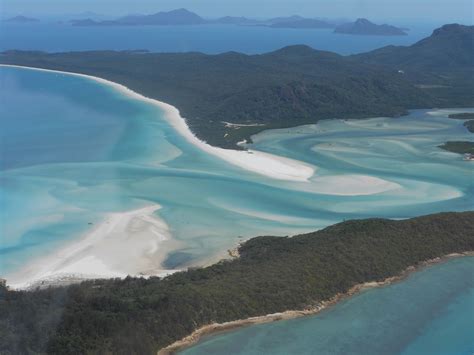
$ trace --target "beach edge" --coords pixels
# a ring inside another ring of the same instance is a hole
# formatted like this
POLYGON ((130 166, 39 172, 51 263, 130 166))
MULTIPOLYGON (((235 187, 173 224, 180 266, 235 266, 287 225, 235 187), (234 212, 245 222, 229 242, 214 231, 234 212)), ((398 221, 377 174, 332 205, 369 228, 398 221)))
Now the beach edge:
POLYGON ((198 138, 191 130, 177 108, 167 103, 143 95, 121 84, 103 78, 90 75, 72 72, 25 66, 10 64, 0 64, 0 67, 15 68, 75 76, 87 79, 106 85, 131 98, 137 99, 155 105, 164 111, 166 119, 175 130, 184 137, 187 141, 200 149, 242 169, 274 179, 298 182, 306 182, 315 174, 315 168, 309 164, 293 159, 275 155, 268 153, 251 149, 242 151, 225 149, 212 146, 198 138))
POLYGON ((457 258, 474 256, 474 251, 467 251, 460 253, 452 253, 444 256, 426 260, 417 265, 409 266, 398 275, 389 277, 381 281, 373 281, 355 285, 350 288, 346 293, 340 293, 327 300, 319 302, 316 306, 301 310, 289 310, 277 313, 258 316, 221 323, 212 323, 199 328, 189 335, 157 351, 157 355, 173 355, 197 344, 205 337, 249 326, 299 318, 308 316, 315 315, 365 290, 387 286, 397 283, 402 281, 412 274, 432 266, 457 258))

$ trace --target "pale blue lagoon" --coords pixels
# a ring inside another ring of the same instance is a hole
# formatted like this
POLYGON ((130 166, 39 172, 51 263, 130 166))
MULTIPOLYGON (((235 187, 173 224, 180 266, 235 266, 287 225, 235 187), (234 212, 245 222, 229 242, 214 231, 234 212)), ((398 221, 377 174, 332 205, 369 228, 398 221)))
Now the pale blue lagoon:
MULTIPOLYGON (((109 248, 111 255, 125 253, 127 260, 112 261, 98 253, 93 261, 86 255, 100 240, 96 236, 71 259, 56 265, 59 271, 72 271, 78 260, 100 266, 107 265, 118 274, 150 274, 214 262, 243 240, 259 235, 291 235, 315 230, 346 219, 374 217, 403 218, 444 211, 472 210, 474 191, 473 166, 459 155, 443 151, 437 146, 449 140, 473 140, 460 120, 447 119, 449 113, 470 111, 474 109, 418 110, 398 119, 331 120, 297 128, 266 131, 254 137, 253 149, 299 160, 314 167, 316 174, 307 182, 277 180, 242 169, 201 150, 176 131, 159 106, 124 94, 111 86, 71 75, 0 66, 0 276, 13 281, 19 275, 33 275, 38 261, 54 257, 59 250, 76 245, 105 222, 114 213, 124 213, 156 205, 163 207, 153 212, 154 224, 145 228, 146 218, 126 226, 128 249, 119 251, 111 238, 101 250, 109 248), (134 249, 134 242, 150 250, 144 254, 134 249)), ((213 338, 188 351, 192 353, 218 353, 224 343, 241 353, 257 354, 272 344, 276 353, 312 352, 322 348, 321 353, 337 353, 349 346, 361 349, 371 343, 373 353, 404 351, 408 354, 433 353, 463 354, 473 350, 471 338, 465 329, 472 328, 473 259, 465 257, 413 275, 407 281, 379 290, 368 291, 316 317, 249 328, 221 337, 213 338), (395 329, 386 325, 392 320, 404 348, 395 348, 395 329), (243 338, 249 348, 241 348, 243 338), (435 345, 424 353, 430 342, 435 345)))
POLYGON ((213 261, 222 257, 241 240, 263 234, 288 235, 315 230, 345 219, 375 217, 403 218, 442 211, 472 210, 473 187, 472 164, 463 161, 461 156, 440 150, 437 146, 448 140, 472 140, 460 120, 447 119, 447 114, 461 110, 414 111, 408 116, 397 119, 376 118, 358 121, 328 120, 315 125, 263 132, 254 138, 254 149, 296 159, 312 165, 317 171, 308 183, 276 180, 241 169, 201 150, 181 136, 170 124, 158 106, 125 95, 114 88, 88 79, 69 75, 14 68, 1 67, 0 140, 1 168, 0 202, 1 206, 0 275, 10 275, 32 260, 54 253, 58 248, 77 240, 90 231, 110 213, 128 211, 156 204, 163 206, 157 213, 168 226, 173 241, 166 245, 170 251, 162 263, 163 269, 174 269, 213 261))

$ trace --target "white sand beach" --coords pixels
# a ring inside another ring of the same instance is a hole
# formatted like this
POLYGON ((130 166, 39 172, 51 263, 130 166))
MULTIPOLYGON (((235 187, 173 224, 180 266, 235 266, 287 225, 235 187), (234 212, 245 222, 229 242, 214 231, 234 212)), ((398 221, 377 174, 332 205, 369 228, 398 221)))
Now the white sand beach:
POLYGON ((53 253, 30 262, 22 269, 10 275, 5 276, 10 287, 14 289, 26 289, 33 286, 65 283, 83 279, 124 277, 128 275, 139 276, 163 276, 175 271, 165 270, 160 266, 170 249, 176 248, 176 242, 171 239, 168 227, 165 222, 154 213, 161 208, 158 204, 131 211, 120 213, 110 213, 102 222, 81 238, 53 253))
POLYGON ((199 139, 193 134, 186 123, 185 119, 181 117, 178 109, 171 105, 157 100, 146 97, 120 84, 97 77, 83 74, 46 69, 12 65, 0 64, 0 66, 9 67, 14 67, 42 71, 87 78, 103 84, 111 86, 130 97, 148 102, 157 106, 164 110, 166 118, 175 129, 191 143, 208 153, 246 170, 279 180, 299 181, 303 182, 308 180, 314 173, 315 169, 309 165, 299 161, 254 150, 242 151, 230 150, 214 147, 199 139))
MULTIPOLYGON (((163 269, 162 264, 169 252, 179 248, 179 242, 173 239, 166 223, 154 213, 161 208, 158 204, 130 211, 108 214, 104 220, 84 235, 62 248, 36 260, 28 261, 24 268, 9 275, 4 275, 10 287, 20 289, 40 284, 57 284, 84 279, 135 276, 165 275, 175 271, 163 269)), ((168 104, 145 97, 119 84, 96 77, 80 74, 11 65, 15 67, 56 73, 60 75, 70 75, 87 78, 110 86, 132 98, 148 102, 157 106, 164 111, 167 121, 188 141, 200 149, 243 169, 276 179, 299 183, 297 189, 322 194, 348 196, 369 195, 403 188, 399 184, 371 176, 351 174, 343 175, 315 176, 315 167, 299 161, 254 150, 242 151, 230 150, 214 147, 198 139, 191 131, 185 121, 180 115, 178 109, 168 104)), ((242 215, 257 216, 266 221, 285 221, 289 223, 306 223, 305 219, 276 214, 260 212, 253 209, 240 208, 236 206, 221 206, 242 215)))

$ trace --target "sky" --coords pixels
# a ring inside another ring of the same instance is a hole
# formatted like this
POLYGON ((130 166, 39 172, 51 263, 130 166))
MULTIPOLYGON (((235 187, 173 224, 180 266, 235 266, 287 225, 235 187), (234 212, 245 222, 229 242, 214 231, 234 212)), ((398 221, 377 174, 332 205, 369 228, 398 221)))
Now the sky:
POLYGON ((18 14, 44 16, 50 15, 73 14, 89 11, 115 16, 133 13, 152 13, 160 11, 167 11, 178 8, 186 8, 204 17, 215 17, 227 15, 255 17, 261 18, 297 14, 309 17, 347 18, 352 19, 360 17, 365 17, 370 19, 411 21, 418 20, 425 22, 440 22, 444 23, 457 22, 465 24, 472 24, 474 15, 474 0, 0 0, 0 13, 11 15, 18 14))

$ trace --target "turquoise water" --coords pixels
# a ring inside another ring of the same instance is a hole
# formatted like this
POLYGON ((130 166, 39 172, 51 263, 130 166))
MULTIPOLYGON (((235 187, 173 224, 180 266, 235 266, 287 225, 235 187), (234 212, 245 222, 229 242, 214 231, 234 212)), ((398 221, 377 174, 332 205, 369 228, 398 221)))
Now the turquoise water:
POLYGON ((397 354, 410 355, 460 354, 471 355, 474 351, 474 257, 464 257, 433 266, 411 275, 402 282, 381 288, 368 290, 314 316, 248 327, 235 331, 207 338, 197 345, 182 352, 183 355, 218 354, 244 354, 248 355, 267 354, 346 354, 381 355, 397 354))
MULTIPOLYGON (((293 129, 267 131, 255 136, 253 148, 303 161, 315 167, 317 173, 307 183, 275 180, 238 168, 200 150, 188 142, 171 127, 159 107, 128 97, 108 86, 83 78, 60 74, 1 67, 0 72, 0 275, 7 275, 81 237, 110 212, 128 211, 156 203, 164 207, 157 213, 169 225, 172 236, 180 245, 164 262, 164 268, 180 268, 218 258, 244 238, 265 234, 285 235, 314 230, 345 219, 372 217, 404 218, 434 212, 472 209, 474 189, 472 164, 464 162, 459 155, 442 151, 436 146, 448 140, 473 140, 460 121, 448 119, 446 114, 467 110, 414 111, 407 117, 396 119, 377 118, 359 121, 332 120, 293 129), (332 182, 354 175, 375 177, 398 188, 367 195, 351 180, 336 184, 332 182)), ((473 345, 467 329, 472 329, 473 258, 464 258, 413 275, 407 281, 383 289, 368 291, 316 317, 253 327, 211 339, 188 351, 192 353, 220 353, 223 348, 247 354, 266 352, 279 353, 358 353, 457 354, 472 353, 473 345)))
POLYGON ((151 104, 125 96, 111 87, 83 78, 60 74, 1 67, 0 72, 1 83, 0 108, 0 206, 0 275, 6 275, 19 269, 30 261, 52 253, 59 247, 77 239, 92 228, 90 224, 100 222, 107 213, 127 211, 157 203, 163 206, 158 215, 169 225, 173 237, 180 245, 164 262, 164 268, 179 268, 217 259, 243 239, 265 234, 286 235, 310 231, 350 218, 380 217, 403 218, 435 212, 472 209, 473 187, 472 164, 464 162, 459 155, 442 151, 436 146, 447 140, 472 139, 460 120, 447 119, 446 115, 453 110, 431 112, 414 111, 409 116, 395 120, 382 118, 359 121, 334 120, 294 129, 267 131, 255 137, 254 148, 304 161, 314 166, 318 173, 308 183, 273 180, 239 168, 197 149, 174 130, 164 118, 162 110, 151 104), (367 195, 340 195, 341 184, 330 187, 332 180, 353 174, 374 177, 399 185, 398 189, 367 195))

